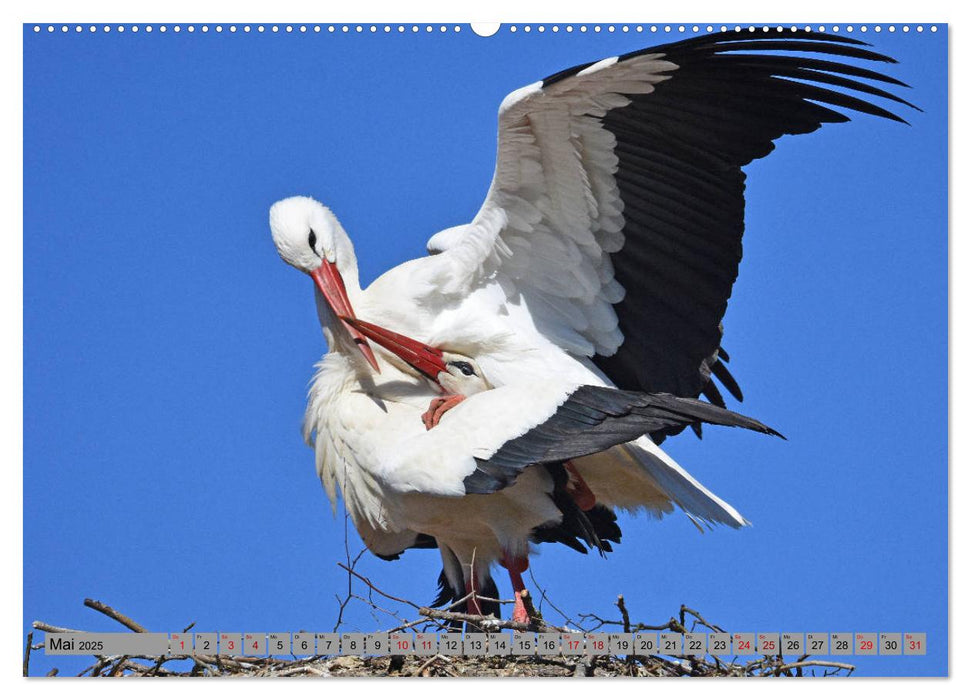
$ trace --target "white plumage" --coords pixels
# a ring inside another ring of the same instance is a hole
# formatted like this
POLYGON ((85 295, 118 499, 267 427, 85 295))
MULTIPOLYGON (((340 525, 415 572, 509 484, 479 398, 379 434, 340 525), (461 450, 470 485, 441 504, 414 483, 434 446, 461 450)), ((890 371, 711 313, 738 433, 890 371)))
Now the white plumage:
MULTIPOLYGON (((887 111, 829 87, 903 101, 857 78, 896 83, 872 71, 803 56, 804 52, 885 61, 847 38, 802 35, 784 38, 712 35, 577 67, 512 92, 500 105, 497 162, 490 190, 473 222, 441 231, 428 241, 430 256, 398 265, 361 290, 353 246, 334 214, 311 198, 295 197, 274 204, 270 217, 272 235, 283 259, 315 278, 318 312, 330 350, 317 368, 305 420, 305 437, 315 448, 318 473, 333 504, 339 488, 361 537, 374 553, 391 557, 429 535, 437 541, 452 591, 486 583, 491 563, 524 557, 537 530, 568 521, 566 511, 556 505, 556 471, 541 464, 516 466, 515 477, 485 493, 469 492, 472 474, 516 439, 538 439, 547 420, 561 420, 581 387, 613 387, 693 398, 702 393, 723 406, 713 375, 740 399, 739 389, 724 366, 721 321, 741 257, 744 177, 740 167, 768 153, 780 134, 810 132, 825 122, 846 120, 832 105, 897 119, 887 111), (381 347, 372 349, 355 317, 413 337, 430 352, 458 353, 474 361, 490 388, 468 397, 429 431, 420 416, 443 389, 435 374, 381 347), (761 48, 795 52, 795 56, 758 53, 761 48)), ((648 436, 635 434, 590 453, 570 455, 571 479, 586 484, 599 505, 664 514, 676 504, 695 520, 740 527, 746 520, 675 464, 648 436)), ((659 437, 705 419, 699 415, 667 425, 659 437)))

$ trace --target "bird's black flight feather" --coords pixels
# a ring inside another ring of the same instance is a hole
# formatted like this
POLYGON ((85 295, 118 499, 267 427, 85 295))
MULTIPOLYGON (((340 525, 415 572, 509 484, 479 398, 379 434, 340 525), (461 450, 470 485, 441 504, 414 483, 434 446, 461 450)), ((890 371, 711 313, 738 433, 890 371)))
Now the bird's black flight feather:
POLYGON ((738 427, 782 437, 778 432, 756 420, 703 401, 661 393, 649 394, 595 386, 581 386, 564 401, 550 418, 520 436, 506 442, 487 459, 476 459, 477 469, 464 480, 466 494, 492 493, 513 483, 524 468, 534 465, 556 463, 596 453, 647 434, 664 433, 674 428, 681 429, 691 424, 704 423, 738 427))
MULTIPOLYGON (((864 42, 848 37, 809 32, 757 33, 744 31, 712 33, 619 56, 618 63, 653 53, 677 67, 648 94, 629 95, 630 105, 609 110, 601 121, 615 137, 619 167, 615 177, 623 203, 625 246, 611 257, 617 279, 627 294, 614 306, 625 341, 613 356, 594 356, 594 362, 619 388, 695 398, 703 394, 720 407, 726 404, 713 379, 740 401, 743 393, 725 365, 728 356, 721 352, 722 321, 742 257, 745 177, 741 167, 772 152, 775 140, 784 135, 812 133, 823 124, 849 121, 843 110, 899 121, 905 120, 871 99, 914 108, 909 102, 872 83, 906 87, 903 82, 863 66, 867 63, 892 64, 893 59, 870 50, 864 42)), ((592 64, 587 63, 557 73, 543 80, 544 88, 569 78, 592 64)), ((687 425, 678 422, 657 431, 655 438, 678 432, 687 425)), ((505 478, 501 469, 490 476, 492 482, 505 478)))

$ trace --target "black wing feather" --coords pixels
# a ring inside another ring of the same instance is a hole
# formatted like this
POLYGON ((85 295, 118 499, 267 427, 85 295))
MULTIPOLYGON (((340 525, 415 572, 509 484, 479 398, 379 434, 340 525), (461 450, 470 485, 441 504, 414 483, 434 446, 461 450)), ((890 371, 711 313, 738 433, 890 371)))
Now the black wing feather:
POLYGON ((740 427, 782 437, 779 433, 758 421, 699 400, 677 397, 670 394, 648 394, 594 386, 582 386, 573 392, 549 419, 518 437, 508 441, 486 460, 476 459, 477 469, 463 481, 467 494, 483 494, 492 493, 512 484, 522 470, 531 465, 557 463, 596 453, 647 434, 679 429, 699 422, 740 427))
MULTIPOLYGON (((725 366, 721 324, 742 257, 745 176, 741 167, 772 152, 775 140, 784 135, 810 133, 824 124, 849 121, 842 109, 903 122, 900 117, 866 98, 876 98, 915 109, 914 105, 884 89, 863 81, 906 87, 901 81, 844 60, 887 64, 896 62, 854 38, 805 32, 778 34, 724 31, 621 55, 618 62, 653 53, 677 66, 650 94, 629 96, 630 105, 608 111, 601 121, 615 136, 619 166, 616 179, 624 205, 625 246, 611 257, 617 279, 627 295, 614 306, 625 341, 613 356, 595 356, 592 361, 622 389, 665 393, 694 398, 703 394, 719 405, 725 405, 713 376, 739 401, 743 392, 725 366)), ((590 63, 559 72, 543 81, 544 87, 575 75, 590 63)), ((681 431, 688 423, 675 423, 656 432, 658 438, 681 431)))

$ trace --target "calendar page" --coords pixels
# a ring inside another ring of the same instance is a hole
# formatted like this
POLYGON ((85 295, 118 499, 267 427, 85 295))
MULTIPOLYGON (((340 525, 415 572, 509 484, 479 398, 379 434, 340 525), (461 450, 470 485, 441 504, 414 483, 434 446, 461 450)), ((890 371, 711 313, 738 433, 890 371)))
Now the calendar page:
POLYGON ((23 23, 23 84, 24 674, 32 676, 627 676, 947 676, 948 670, 948 23, 801 23, 653 22, 645 9, 630 21, 496 23, 275 21, 267 5, 264 22, 112 22, 30 21, 23 23))

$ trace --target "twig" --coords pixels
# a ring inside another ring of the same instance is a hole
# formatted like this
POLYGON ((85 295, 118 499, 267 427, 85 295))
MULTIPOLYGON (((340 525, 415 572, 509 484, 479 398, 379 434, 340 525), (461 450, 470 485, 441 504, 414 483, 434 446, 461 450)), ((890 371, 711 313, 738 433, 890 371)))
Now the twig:
POLYGON ((348 571, 347 586, 347 593, 343 601, 337 596, 339 607, 337 620, 332 631, 337 632, 343 623, 343 618, 344 612, 351 599, 352 593, 352 579, 350 574, 363 554, 367 551, 365 547, 352 560, 350 555, 348 537, 348 528, 347 523, 350 516, 347 512, 345 504, 344 538, 346 566, 341 565, 348 571))
POLYGON ((823 667, 849 671, 850 672, 855 671, 856 667, 850 664, 839 662, 823 660, 812 660, 808 661, 800 661, 794 662, 777 667, 775 670, 776 675, 789 670, 813 667, 823 667))
POLYGON ((580 613, 579 618, 589 625, 586 621, 591 620, 598 623, 585 631, 592 632, 606 625, 621 625, 622 623, 618 621, 617 622, 606 620, 593 613, 580 613))
MULTIPOLYGON (((689 631, 672 616, 667 623, 656 625, 651 625, 639 622, 631 626, 628 631, 635 632, 646 631, 659 631, 666 630, 684 633, 689 631)), ((598 623, 593 627, 586 631, 594 631, 602 627, 610 625, 613 626, 624 627, 625 624, 623 620, 618 621, 605 619, 595 614, 589 613, 582 613, 578 616, 583 620, 592 620, 598 623)))
POLYGON ((408 600, 391 595, 383 591, 376 586, 367 578, 353 570, 353 568, 346 566, 342 562, 337 562, 338 566, 344 569, 351 575, 361 580, 372 589, 381 595, 391 600, 409 605, 416 609, 420 609, 420 606, 408 600))
POLYGON ((102 670, 112 663, 115 657, 106 657, 98 656, 99 661, 92 667, 91 676, 95 677, 100 675, 102 670))
MULTIPOLYGON (((342 499, 342 503, 344 510, 344 523, 343 521, 345 559, 347 563, 347 567, 349 571, 353 569, 364 550, 361 551, 355 559, 351 561, 349 545, 349 532, 348 523, 350 515, 347 509, 347 505, 346 500, 342 499)), ((338 596, 339 607, 337 620, 334 627, 333 632, 337 632, 343 622, 343 617, 346 607, 349 603, 352 592, 352 580, 350 575, 348 575, 347 584, 347 594, 342 602, 338 596)), ((342 475, 341 492, 346 494, 347 465, 346 460, 342 455, 342 475)))
POLYGON ((427 625, 432 624, 436 625, 439 630, 449 630, 448 626, 439 621, 431 618, 423 617, 417 620, 410 621, 396 627, 387 630, 387 634, 398 632, 417 627, 420 625, 427 625))
POLYGON ((83 633, 79 630, 51 625, 41 621, 35 621, 31 624, 33 628, 41 631, 53 633, 83 633))
MULTIPOLYGON (((387 609, 381 607, 371 599, 367 599, 357 594, 353 594, 352 598, 359 600, 369 605, 373 611, 377 611, 396 619, 403 623, 407 621, 395 613, 387 609)), ((380 622, 377 617, 378 616, 372 614, 372 616, 376 622, 380 622)))
POLYGON ((538 613, 534 606, 531 595, 527 589, 520 592, 520 598, 525 609, 530 623, 538 625, 544 624, 542 615, 538 613))
POLYGON ((215 675, 215 671, 211 665, 198 657, 194 657, 193 660, 195 665, 192 672, 194 673, 197 668, 206 671, 210 675, 215 675))
POLYGON ((470 623, 475 625, 486 631, 497 631, 503 629, 507 629, 515 631, 539 631, 544 632, 548 631, 571 632, 568 628, 559 627, 547 624, 539 617, 529 623, 522 623, 509 620, 500 620, 490 615, 486 616, 442 610, 425 607, 420 607, 418 613, 430 619, 470 623))
MULTIPOLYGON (((122 656, 115 664, 113 668, 110 668, 107 675, 110 677, 117 677, 126 666, 129 658, 128 656, 122 656)), ((162 659, 165 657, 159 657, 159 661, 157 661, 153 670, 157 673, 161 667, 162 659)))
POLYGON ((84 605, 108 616, 137 633, 146 633, 148 630, 128 617, 109 606, 99 601, 86 598, 84 601, 84 605))
MULTIPOLYGON (((726 631, 716 625, 709 624, 700 614, 700 613, 682 604, 681 607, 681 622, 684 626, 684 614, 688 613, 695 617, 697 622, 711 630, 719 633, 723 633, 726 631)), ((695 627, 692 624, 692 629, 695 627)))
POLYGON ((308 673, 317 676, 327 676, 328 674, 321 670, 311 665, 302 665, 294 667, 280 670, 276 675, 285 677, 302 673, 308 673))
POLYGON ((628 611, 626 607, 623 595, 619 594, 615 604, 621 612, 623 623, 623 628, 625 633, 631 633, 630 619, 628 611))
POLYGON ((447 660, 446 657, 442 657, 441 655, 435 654, 425 661, 416 671, 414 675, 418 676, 422 676, 424 672, 431 664, 437 660, 447 660))
MULTIPOLYGON (((539 584, 534 575, 532 568, 528 569, 532 581, 535 587, 541 593, 541 602, 546 602, 561 616, 568 625, 579 628, 583 631, 581 627, 557 606, 553 602, 551 598, 547 594, 545 589, 539 584)), ((515 602, 513 601, 500 601, 503 602, 515 602)))
POLYGON ((154 666, 149 673, 152 674, 156 674, 160 672, 162 668, 162 666, 165 662, 165 656, 159 656, 154 666))
POLYGON ((23 667, 23 677, 29 677, 29 665, 32 646, 33 638, 33 632, 29 632, 27 636, 26 647, 24 652, 23 667))
POLYGON ((519 623, 508 621, 501 621, 494 617, 434 609, 425 607, 420 607, 418 613, 428 618, 451 621, 472 623, 485 629, 494 629, 496 630, 504 628, 525 631, 529 630, 529 625, 525 623, 519 623))

